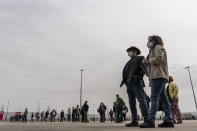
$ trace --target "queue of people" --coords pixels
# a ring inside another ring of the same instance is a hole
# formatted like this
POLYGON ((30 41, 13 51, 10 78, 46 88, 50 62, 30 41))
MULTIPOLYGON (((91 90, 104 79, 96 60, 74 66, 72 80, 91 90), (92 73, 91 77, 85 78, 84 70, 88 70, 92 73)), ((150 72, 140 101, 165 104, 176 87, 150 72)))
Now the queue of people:
MULTIPOLYGON (((43 110, 40 114, 39 112, 34 113, 32 112, 30 116, 30 121, 33 122, 34 122, 34 120, 38 122, 38 121, 42 122, 46 122, 50 121, 52 122, 56 122, 57 119, 59 122, 70 121, 75 122, 78 121, 79 123, 81 119, 81 122, 89 122, 88 120, 88 116, 87 116, 89 108, 88 103, 86 100, 85 102, 81 109, 80 109, 78 104, 75 109, 74 106, 72 112, 70 107, 67 112, 67 120, 65 115, 64 110, 61 111, 59 115, 58 114, 56 110, 54 109, 50 112, 48 109, 45 113, 43 110)), ((24 113, 18 112, 15 115, 11 116, 10 117, 10 121, 15 122, 27 122, 28 110, 26 107, 24 113)))

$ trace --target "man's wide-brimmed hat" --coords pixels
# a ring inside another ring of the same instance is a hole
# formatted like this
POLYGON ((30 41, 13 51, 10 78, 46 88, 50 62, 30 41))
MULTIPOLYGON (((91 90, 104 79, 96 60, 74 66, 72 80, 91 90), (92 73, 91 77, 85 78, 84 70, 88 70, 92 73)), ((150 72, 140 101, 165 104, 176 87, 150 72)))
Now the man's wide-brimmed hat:
POLYGON ((137 47, 133 46, 132 46, 126 50, 128 51, 126 52, 133 51, 137 51, 137 55, 140 55, 141 53, 141 52, 137 47))

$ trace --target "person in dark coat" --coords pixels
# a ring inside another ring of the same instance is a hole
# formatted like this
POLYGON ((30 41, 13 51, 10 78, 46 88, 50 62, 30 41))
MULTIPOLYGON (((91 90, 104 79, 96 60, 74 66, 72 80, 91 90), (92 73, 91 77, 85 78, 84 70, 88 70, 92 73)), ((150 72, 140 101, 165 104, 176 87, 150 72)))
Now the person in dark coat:
POLYGON ((31 122, 34 122, 34 113, 31 113, 31 122))
POLYGON ((80 109, 78 104, 76 108, 75 107, 76 117, 76 121, 78 121, 79 123, 80 119, 80 109))
POLYGON ((26 107, 23 115, 24 119, 23 117, 24 121, 24 122, 28 122, 27 121, 28 109, 26 107))
POLYGON ((63 122, 65 117, 64 110, 62 110, 60 114, 60 122, 63 122))
POLYGON ((113 107, 114 117, 114 121, 117 121, 117 106, 116 102, 114 102, 113 107))
POLYGON ((68 108, 67 113, 67 121, 71 121, 71 108, 68 108))
POLYGON ((57 113, 55 109, 53 109, 50 115, 51 115, 51 122, 55 122, 57 113))
POLYGON ((122 123, 123 121, 123 117, 122 110, 123 112, 123 107, 125 104, 125 103, 121 97, 120 97, 118 93, 116 96, 116 109, 117 115, 116 113, 117 116, 116 123, 122 123))
POLYGON ((87 103, 88 103, 86 100, 83 106, 83 110, 82 108, 83 112, 83 121, 81 122, 89 122, 88 119, 87 112, 88 114, 89 107, 87 103))
POLYGON ((49 110, 48 109, 45 113, 45 122, 47 122, 49 114, 49 110))
POLYGON ((130 124, 126 124, 127 127, 134 127, 138 126, 138 121, 136 103, 136 97, 140 105, 141 109, 142 116, 144 117, 144 121, 146 121, 148 117, 148 108, 145 95, 144 92, 144 84, 143 77, 146 72, 146 68, 144 64, 142 63, 145 58, 143 57, 145 56, 138 56, 142 53, 141 52, 137 47, 133 46, 127 49, 128 56, 130 57, 130 59, 126 64, 123 70, 123 79, 120 85, 121 88, 125 83, 127 90, 129 101, 130 108, 132 116, 132 121, 130 124))
POLYGON ((101 103, 97 111, 99 112, 100 116, 100 122, 105 122, 106 118, 105 119, 106 107, 104 104, 105 103, 101 103))
POLYGON ((123 119, 123 121, 126 121, 126 114, 128 113, 128 109, 126 105, 125 106, 124 104, 122 113, 123 119))
POLYGON ((74 107, 72 109, 72 122, 75 122, 76 120, 76 111, 74 107))

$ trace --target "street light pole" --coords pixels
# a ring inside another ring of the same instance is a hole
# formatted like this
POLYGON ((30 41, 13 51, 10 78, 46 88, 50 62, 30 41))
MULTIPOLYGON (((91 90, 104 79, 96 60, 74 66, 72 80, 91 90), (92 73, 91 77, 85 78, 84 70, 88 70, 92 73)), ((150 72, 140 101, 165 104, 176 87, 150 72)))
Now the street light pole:
MULTIPOLYGON (((80 110, 81 112, 82 104, 82 81, 83 83, 82 79, 82 75, 84 70, 83 69, 79 70, 81 71, 81 80, 80 93, 80 110)), ((80 116, 80 122, 81 120, 81 114, 80 116)))
POLYGON ((82 106, 82 81, 83 83, 82 78, 82 74, 84 70, 83 69, 79 70, 81 71, 81 80, 80 93, 80 110, 82 106))
POLYGON ((193 93, 195 103, 196 109, 197 112, 197 105, 196 98, 193 85, 191 76, 190 71, 190 66, 188 66, 184 68, 187 69, 189 74, 191 85, 193 93))

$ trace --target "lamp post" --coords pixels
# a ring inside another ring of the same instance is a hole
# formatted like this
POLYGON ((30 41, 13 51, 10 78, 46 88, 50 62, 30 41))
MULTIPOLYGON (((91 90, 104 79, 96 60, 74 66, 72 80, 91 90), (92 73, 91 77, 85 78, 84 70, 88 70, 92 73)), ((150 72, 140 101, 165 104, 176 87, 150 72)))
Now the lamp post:
POLYGON ((83 80, 82 82, 83 78, 82 80, 83 71, 85 70, 81 69, 80 72, 81 70, 81 80, 80 93, 80 110, 82 106, 82 84, 83 80))
MULTIPOLYGON (((81 80, 80 93, 80 111, 82 107, 82 84, 83 80, 82 82, 83 78, 82 80, 83 71, 85 70, 81 69, 80 72, 81 70, 81 80)), ((81 114, 80 116, 80 122, 81 120, 81 114)))
POLYGON ((195 102, 196 110, 197 112, 197 105, 196 98, 193 85, 191 76, 190 71, 190 66, 188 66, 184 68, 188 70, 190 80, 193 93, 194 100, 195 102))

